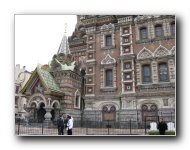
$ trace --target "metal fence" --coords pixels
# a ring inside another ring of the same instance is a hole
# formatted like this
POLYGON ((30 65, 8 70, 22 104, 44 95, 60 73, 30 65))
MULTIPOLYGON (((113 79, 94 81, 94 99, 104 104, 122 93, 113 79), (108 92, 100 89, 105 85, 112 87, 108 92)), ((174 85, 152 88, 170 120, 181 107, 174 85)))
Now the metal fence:
MULTIPOLYGON (((74 118, 73 131, 73 135, 81 136, 92 135, 147 135, 150 130, 150 124, 151 122, 155 122, 157 123, 159 119, 159 116, 154 116, 154 118, 151 116, 146 116, 144 121, 136 121, 132 120, 122 121, 109 121, 111 120, 104 121, 100 121, 98 118, 96 121, 91 118, 83 118, 83 120, 80 119, 82 118, 74 118), (149 118, 152 117, 151 119, 149 118)), ((53 136, 58 135, 58 130, 56 122, 53 122, 49 123, 44 121, 40 123, 39 122, 31 121, 28 122, 20 119, 15 119, 15 135, 20 135, 24 136, 31 135, 44 135, 53 136)), ((171 122, 172 120, 168 117, 164 117, 166 122, 171 122)), ((67 131, 64 127, 64 135, 67 135, 67 131)))

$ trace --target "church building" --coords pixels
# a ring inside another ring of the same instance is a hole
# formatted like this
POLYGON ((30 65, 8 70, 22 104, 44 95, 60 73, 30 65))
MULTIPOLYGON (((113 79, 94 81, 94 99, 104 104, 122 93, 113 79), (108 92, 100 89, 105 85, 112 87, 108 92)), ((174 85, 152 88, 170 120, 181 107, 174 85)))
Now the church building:
POLYGON ((114 122, 131 120, 134 121, 144 121, 145 116, 171 116, 175 119, 176 108, 175 81, 175 70, 176 65, 175 48, 176 41, 175 40, 176 33, 175 16, 171 15, 77 15, 77 22, 72 35, 67 38, 66 33, 66 29, 57 53, 53 56, 51 61, 41 67, 37 67, 24 87, 21 92, 28 101, 25 107, 26 112, 26 117, 30 118, 32 117, 41 120, 45 119, 47 121, 54 120, 60 113, 65 114, 69 113, 75 118, 86 117, 96 121, 104 121, 109 120, 114 122))

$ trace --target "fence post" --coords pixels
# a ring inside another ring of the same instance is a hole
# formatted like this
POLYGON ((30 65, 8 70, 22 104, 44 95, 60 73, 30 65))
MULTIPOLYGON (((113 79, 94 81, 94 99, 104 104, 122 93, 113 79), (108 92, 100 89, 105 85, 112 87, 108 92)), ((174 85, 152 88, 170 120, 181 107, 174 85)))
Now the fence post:
POLYGON ((146 115, 145 117, 145 136, 146 134, 146 115))
POLYGON ((43 120, 42 122, 42 136, 43 134, 43 120))
POLYGON ((18 134, 19 136, 20 126, 20 118, 19 116, 19 120, 18 129, 18 134))
POLYGON ((88 120, 86 120, 86 135, 88 135, 88 120))
POLYGON ((108 136, 109 134, 109 119, 108 121, 108 136))
POLYGON ((130 120, 130 135, 131 133, 131 118, 130 120))

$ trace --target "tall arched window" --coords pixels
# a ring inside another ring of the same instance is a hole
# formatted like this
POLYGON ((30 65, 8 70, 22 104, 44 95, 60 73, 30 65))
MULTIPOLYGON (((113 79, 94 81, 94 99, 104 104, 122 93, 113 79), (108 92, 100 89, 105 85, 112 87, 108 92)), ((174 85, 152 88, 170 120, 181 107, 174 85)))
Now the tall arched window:
POLYGON ((111 46, 112 44, 112 39, 110 35, 109 35, 107 36, 106 37, 106 46, 111 46))
POLYGON ((155 29, 156 29, 156 35, 157 37, 162 36, 162 26, 161 25, 157 25, 155 29))
POLYGON ((147 38, 146 29, 147 28, 141 28, 140 31, 141 39, 146 39, 147 38))
POLYGON ((168 79, 168 74, 167 67, 166 63, 160 63, 159 66, 159 75, 160 81, 167 81, 168 79))
POLYGON ((75 94, 75 98, 74 105, 75 108, 80 108, 80 103, 81 99, 80 92, 77 90, 75 94))
POLYGON ((112 82, 112 70, 107 70, 106 73, 106 86, 112 86, 113 85, 112 82))

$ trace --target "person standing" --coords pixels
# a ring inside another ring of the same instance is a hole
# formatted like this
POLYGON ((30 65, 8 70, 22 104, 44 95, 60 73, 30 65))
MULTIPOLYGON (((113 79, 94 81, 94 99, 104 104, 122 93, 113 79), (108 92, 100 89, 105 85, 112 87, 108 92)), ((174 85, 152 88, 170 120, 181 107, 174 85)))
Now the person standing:
POLYGON ((63 129, 64 127, 64 123, 62 117, 62 116, 61 114, 57 120, 58 131, 58 135, 64 135, 63 129))
POLYGON ((64 118, 64 123, 66 131, 68 130, 67 124, 69 119, 68 117, 70 116, 67 114, 65 120, 64 118))
POLYGON ((160 136, 161 135, 165 135, 165 130, 167 130, 167 126, 166 121, 165 123, 163 118, 160 118, 160 122, 158 123, 157 128, 159 131, 160 136))
POLYGON ((69 118, 67 125, 68 128, 67 133, 68 135, 72 135, 73 122, 70 115, 69 117, 68 115, 68 120, 69 118))

